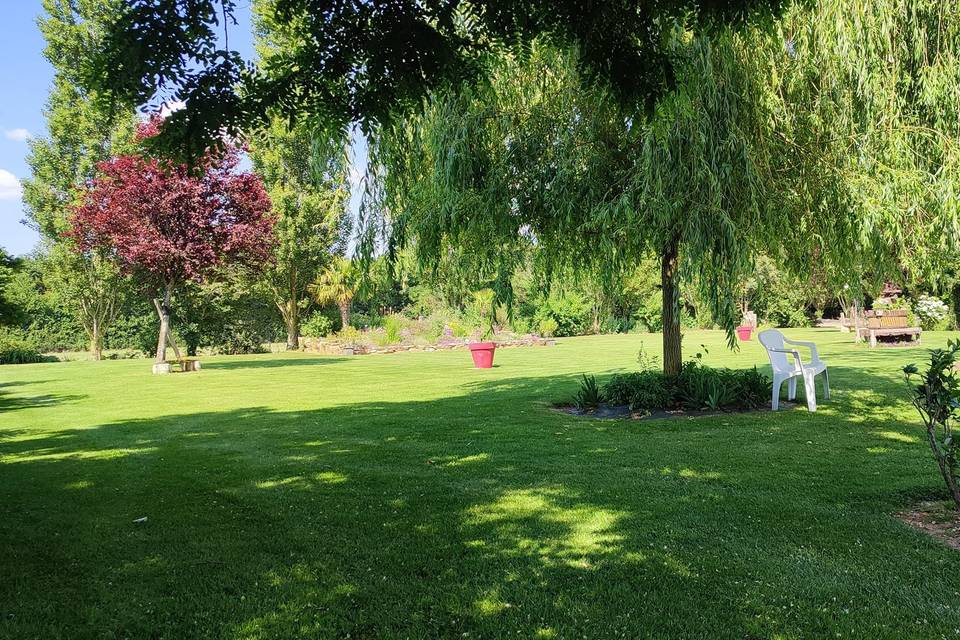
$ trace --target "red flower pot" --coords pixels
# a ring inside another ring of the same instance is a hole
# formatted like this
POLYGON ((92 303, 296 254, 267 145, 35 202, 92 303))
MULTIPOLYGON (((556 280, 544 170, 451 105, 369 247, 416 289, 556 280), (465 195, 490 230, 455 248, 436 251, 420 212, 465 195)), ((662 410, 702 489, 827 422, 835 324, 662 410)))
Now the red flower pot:
POLYGON ((738 335, 739 340, 744 341, 749 341, 754 327, 747 325, 738 326, 736 330, 738 335))
POLYGON ((495 348, 496 350, 496 342, 479 342, 469 344, 470 351, 476 368, 491 368, 493 363, 495 348))

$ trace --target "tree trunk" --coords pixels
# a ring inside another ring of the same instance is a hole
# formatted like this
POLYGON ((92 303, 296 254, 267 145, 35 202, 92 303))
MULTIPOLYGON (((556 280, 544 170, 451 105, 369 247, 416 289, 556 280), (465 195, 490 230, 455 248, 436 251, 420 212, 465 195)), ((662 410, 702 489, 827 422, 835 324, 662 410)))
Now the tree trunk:
POLYGON ((287 342, 286 349, 293 350, 299 349, 300 330, 298 301, 291 298, 286 303, 286 310, 284 316, 287 329, 287 342))
POLYGON ((682 366, 681 335, 679 299, 679 293, 677 284, 678 254, 679 240, 675 235, 665 247, 661 260, 662 311, 663 331, 662 335, 663 355, 663 373, 668 376, 674 376, 679 374, 682 366))
POLYGON ((160 321, 160 328, 155 363, 164 363, 167 345, 168 341, 175 352, 177 358, 181 357, 180 352, 172 336, 170 326, 170 303, 172 291, 172 283, 167 283, 165 289, 164 297, 162 301, 159 299, 154 299, 154 304, 157 310, 160 321))
POLYGON ((341 327, 341 331, 349 327, 350 314, 350 310, 351 304, 348 302, 338 304, 340 313, 342 326, 341 327))
POLYGON ((931 448, 945 482, 957 509, 960 510, 960 487, 954 474, 955 470, 950 450, 943 451, 939 445, 936 430, 936 425, 927 423, 928 440, 931 448))
POLYGON ((99 324, 95 321, 92 326, 90 337, 90 353, 94 361, 99 361, 102 359, 103 341, 102 331, 99 324))

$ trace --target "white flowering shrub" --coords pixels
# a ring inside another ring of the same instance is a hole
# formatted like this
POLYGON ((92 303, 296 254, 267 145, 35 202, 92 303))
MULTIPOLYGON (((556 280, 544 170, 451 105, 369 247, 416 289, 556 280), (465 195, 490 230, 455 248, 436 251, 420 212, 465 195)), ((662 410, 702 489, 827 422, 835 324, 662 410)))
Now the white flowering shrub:
POLYGON ((930 330, 941 328, 945 325, 949 315, 949 307, 941 300, 933 296, 921 295, 917 300, 913 308, 913 310, 920 322, 921 326, 924 330, 930 330))

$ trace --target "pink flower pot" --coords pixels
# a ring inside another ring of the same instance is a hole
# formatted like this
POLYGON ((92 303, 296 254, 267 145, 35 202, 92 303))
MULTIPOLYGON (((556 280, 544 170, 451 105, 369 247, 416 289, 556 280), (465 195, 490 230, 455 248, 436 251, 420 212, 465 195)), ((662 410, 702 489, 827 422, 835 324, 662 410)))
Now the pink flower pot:
POLYGON ((476 368, 491 368, 493 363, 495 348, 496 350, 496 342, 479 342, 469 344, 470 351, 476 368))
POLYGON ((739 340, 744 341, 749 341, 751 338, 753 327, 748 325, 741 325, 736 328, 739 340))

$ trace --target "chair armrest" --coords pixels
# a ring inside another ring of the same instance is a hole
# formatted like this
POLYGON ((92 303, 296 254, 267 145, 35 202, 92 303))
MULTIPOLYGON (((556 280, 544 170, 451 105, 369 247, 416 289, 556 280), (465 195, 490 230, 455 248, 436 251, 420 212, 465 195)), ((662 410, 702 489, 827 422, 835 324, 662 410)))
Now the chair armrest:
POLYGON ((803 365, 799 351, 795 349, 788 350, 776 349, 769 348, 767 351, 794 355, 793 356, 798 367, 802 369, 803 365))
POLYGON ((811 359, 814 361, 819 361, 819 356, 816 344, 812 342, 796 341, 785 338, 783 342, 804 347, 809 348, 811 352, 811 359))

